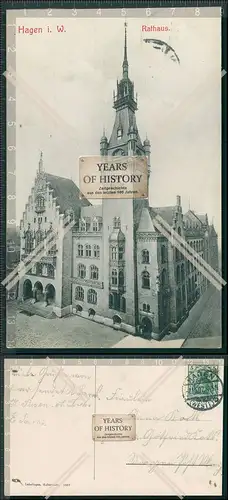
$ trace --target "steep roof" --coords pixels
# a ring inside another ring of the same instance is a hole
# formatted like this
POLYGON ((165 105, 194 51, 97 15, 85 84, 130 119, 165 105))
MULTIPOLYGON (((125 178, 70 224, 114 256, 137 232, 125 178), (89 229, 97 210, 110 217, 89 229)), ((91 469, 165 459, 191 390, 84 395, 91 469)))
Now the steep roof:
POLYGON ((207 218, 207 214, 195 214, 202 224, 203 224, 207 225, 208 221, 207 218))
POLYGON ((80 191, 79 189, 72 180, 62 177, 51 175, 53 174, 46 173, 46 181, 50 183, 51 188, 54 191, 53 196, 57 198, 55 203, 60 206, 60 212, 63 213, 70 209, 74 210, 75 216, 79 216, 81 207, 92 205, 86 198, 80 197, 80 191))
POLYGON ((133 215, 134 225, 137 230, 140 221, 142 210, 145 208, 149 209, 149 204, 148 199, 133 199, 133 215))
POLYGON ((129 129, 132 125, 136 131, 136 147, 143 151, 143 147, 138 131, 136 122, 136 118, 134 112, 127 107, 117 111, 113 128, 110 139, 108 143, 108 150, 113 148, 117 149, 123 147, 124 149, 124 145, 126 145, 129 139, 128 134, 129 129), (117 139, 117 131, 120 126, 122 129, 122 135, 121 139, 117 139))
POLYGON ((173 226, 173 221, 176 211, 176 206, 170 206, 166 207, 150 207, 150 214, 152 218, 156 217, 158 215, 162 218, 171 226, 173 226))
POLYGON ((217 237, 217 233, 215 229, 213 224, 211 225, 209 225, 209 231, 210 235, 215 236, 217 237))

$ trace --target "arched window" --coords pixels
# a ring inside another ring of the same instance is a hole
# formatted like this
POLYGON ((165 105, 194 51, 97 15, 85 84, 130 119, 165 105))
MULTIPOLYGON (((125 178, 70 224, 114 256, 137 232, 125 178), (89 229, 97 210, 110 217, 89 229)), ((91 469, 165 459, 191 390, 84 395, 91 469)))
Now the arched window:
POLYGON ((182 289, 182 300, 185 301, 186 295, 185 291, 185 287, 183 284, 182 289))
POLYGON ((112 309, 114 308, 114 298, 113 294, 110 294, 109 297, 109 308, 112 309))
POLYGON ((149 262, 149 251, 145 249, 143 250, 142 251, 142 263, 148 264, 149 262))
POLYGON ((33 248, 33 236, 32 231, 28 230, 25 235, 25 253, 29 254, 30 253, 32 252, 33 248))
POLYGON ((149 304, 145 304, 144 302, 143 306, 143 310, 144 312, 148 312, 149 314, 150 310, 150 305, 149 304))
POLYGON ((181 237, 181 229, 182 228, 178 227, 178 233, 181 237))
POLYGON ((45 205, 45 200, 43 196, 37 196, 35 204, 37 209, 42 209, 40 210, 44 209, 45 205))
POLYGON ((94 256, 95 258, 99 258, 100 256, 100 249, 99 245, 94 245, 94 256))
POLYGON ((46 235, 48 236, 48 255, 55 255, 57 250, 57 247, 55 242, 56 240, 56 235, 55 231, 53 231, 52 223, 50 223, 50 225, 49 230, 48 230, 46 235))
POLYGON ((75 289, 75 300, 85 301, 84 300, 84 291, 82 287, 81 286, 77 286, 75 289))
POLYGON ((119 260, 123 260, 124 254, 124 247, 120 246, 118 249, 118 258, 119 260))
POLYGON ((125 297, 121 297, 120 302, 120 311, 125 313, 126 311, 126 301, 125 297))
POLYGON ((114 286, 118 284, 118 274, 116 269, 114 269, 112 270, 111 279, 112 285, 114 285, 114 286))
POLYGON ((192 276, 192 290, 196 289, 195 288, 195 278, 196 277, 192 276))
POLYGON ((119 272, 119 286, 124 286, 124 273, 121 269, 119 272))
POLYGON ((163 264, 167 262, 167 251, 165 245, 162 245, 161 248, 161 263, 163 264))
POLYGON ((86 245, 85 251, 86 253, 86 257, 91 257, 91 246, 90 245, 86 245))
POLYGON ((113 222, 113 228, 116 229, 120 229, 121 227, 121 222, 120 217, 114 217, 113 222))
POLYGON ((83 264, 79 264, 78 267, 78 276, 83 279, 86 277, 86 266, 83 264))
POLYGON ((90 279, 97 280, 98 280, 99 276, 99 272, 98 268, 94 265, 90 267, 90 279))
POLYGON ((184 281, 185 279, 185 268, 183 263, 181 266, 181 281, 184 281))
POLYGON ((176 261, 180 260, 180 253, 178 249, 176 247, 175 250, 175 259, 176 261))
POLYGON ((79 257, 83 257, 83 245, 82 244, 78 244, 78 255, 79 257))
POLYGON ((35 237, 36 245, 37 247, 43 240, 43 232, 39 229, 36 233, 35 237))
POLYGON ((42 275, 42 272, 43 266, 39 261, 36 266, 36 274, 38 275, 42 275))
POLYGON ((161 287, 165 287, 165 286, 167 283, 167 273, 165 269, 163 269, 161 275, 161 287))
POLYGON ((176 271, 176 279, 177 283, 180 283, 180 279, 181 275, 180 272, 180 268, 181 267, 177 266, 176 271))
POLYGON ((120 126, 117 131, 117 137, 119 140, 122 136, 122 129, 120 126))
POLYGON ((89 289, 87 295, 87 302, 93 304, 97 304, 97 292, 95 290, 91 289, 89 289))
POLYGON ((113 260, 117 260, 117 246, 112 246, 111 249, 111 259, 113 260))
POLYGON ((149 289, 150 289, 150 275, 148 271, 143 271, 142 276, 142 288, 149 289))
POLYGON ((97 220, 96 217, 93 221, 92 228, 93 231, 95 232, 99 231, 99 225, 97 220))
POLYGON ((48 264, 47 269, 47 273, 48 277, 53 278, 54 278, 54 267, 50 264, 48 264))

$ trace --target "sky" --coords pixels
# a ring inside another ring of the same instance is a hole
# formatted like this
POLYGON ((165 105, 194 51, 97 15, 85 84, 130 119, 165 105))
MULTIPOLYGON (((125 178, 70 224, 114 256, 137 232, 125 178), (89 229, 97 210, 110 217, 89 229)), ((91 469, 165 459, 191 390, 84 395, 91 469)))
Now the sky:
MULTIPOLYGON (((158 10, 155 17, 128 18, 128 48, 129 78, 133 80, 138 97, 138 109, 136 119, 142 142, 147 136, 151 143, 151 172, 149 194, 151 206, 175 205, 177 195, 181 195, 183 211, 187 211, 189 207, 199 213, 207 213, 211 222, 212 218, 220 236, 221 202, 221 133, 220 129, 221 115, 221 56, 220 19, 209 17, 190 17, 178 18, 164 17, 164 8, 160 18, 158 10), (149 44, 143 42, 144 37, 163 40, 173 47, 180 60, 180 66, 149 44), (169 32, 142 32, 142 25, 168 26, 169 32)), ((78 184, 78 158, 82 155, 99 155, 99 145, 104 126, 109 140, 114 122, 113 93, 116 88, 116 80, 121 77, 123 56, 124 30, 124 21, 123 17, 109 18, 92 17, 82 18, 73 17, 54 18, 54 10, 53 17, 17 18, 17 25, 43 29, 42 33, 32 35, 16 33, 16 70, 19 83, 16 90, 16 145, 17 223, 21 218, 35 177, 41 149, 43 151, 44 167, 47 172, 72 179, 78 184), (64 32, 57 32, 57 26, 64 25, 64 32), (48 24, 52 32, 47 33, 48 24)))

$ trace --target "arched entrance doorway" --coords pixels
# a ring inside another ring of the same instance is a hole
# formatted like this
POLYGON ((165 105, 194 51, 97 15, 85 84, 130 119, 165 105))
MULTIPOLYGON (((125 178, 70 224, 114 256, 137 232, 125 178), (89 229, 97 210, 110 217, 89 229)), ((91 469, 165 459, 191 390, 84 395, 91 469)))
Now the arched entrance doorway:
POLYGON ((142 335, 146 338, 151 338, 152 328, 152 324, 151 320, 147 317, 144 317, 142 320, 141 325, 142 331, 142 335))
POLYGON ((114 316, 113 317, 113 324, 121 324, 121 320, 122 321, 120 317, 121 316, 116 315, 114 316))
POLYGON ((76 305, 76 312, 82 312, 83 309, 81 305, 76 305))
POLYGON ((34 288, 34 292, 36 301, 42 301, 43 299, 43 287, 42 283, 38 281, 38 282, 35 283, 34 288))
POLYGON ((30 280, 28 279, 26 279, 23 284, 23 299, 25 300, 31 298, 32 298, 33 295, 32 290, 32 284, 30 280))
POLYGON ((47 304, 51 304, 54 303, 55 299, 55 289, 53 285, 52 284, 48 284, 45 289, 45 297, 47 304))
POLYGON ((93 318, 95 315, 95 310, 91 308, 91 309, 88 310, 88 316, 93 318))

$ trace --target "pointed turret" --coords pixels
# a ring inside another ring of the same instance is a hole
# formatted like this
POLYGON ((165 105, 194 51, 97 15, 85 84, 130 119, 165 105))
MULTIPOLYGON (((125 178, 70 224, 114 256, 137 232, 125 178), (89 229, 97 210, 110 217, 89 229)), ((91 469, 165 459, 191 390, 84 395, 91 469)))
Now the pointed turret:
POLYGON ((134 128, 134 125, 132 125, 129 127, 128 134, 128 155, 131 156, 135 155, 136 151, 137 134, 137 130, 135 126, 134 128))
POLYGON ((127 47, 127 25, 125 22, 124 52, 124 57, 122 66, 123 72, 122 78, 119 83, 117 79, 117 92, 114 96, 114 106, 113 104, 114 109, 118 110, 124 107, 129 107, 133 112, 137 110, 137 103, 134 96, 134 85, 129 78, 128 74, 128 70, 127 47))
POLYGON ((127 24, 126 21, 124 25, 125 27, 125 33, 124 50, 124 58, 122 66, 123 68, 123 78, 128 78, 128 68, 127 51, 127 24))
POLYGON ((39 164, 38 173, 40 174, 44 172, 43 159, 43 153, 41 150, 39 164))
POLYGON ((105 134, 105 129, 103 129, 103 136, 101 137, 100 144, 100 153, 103 157, 104 156, 107 154, 108 143, 108 140, 105 134))
POLYGON ((148 162, 148 178, 150 177, 150 173, 151 169, 150 164, 150 157, 151 147, 150 142, 147 137, 146 138, 143 143, 145 154, 147 158, 148 162))

